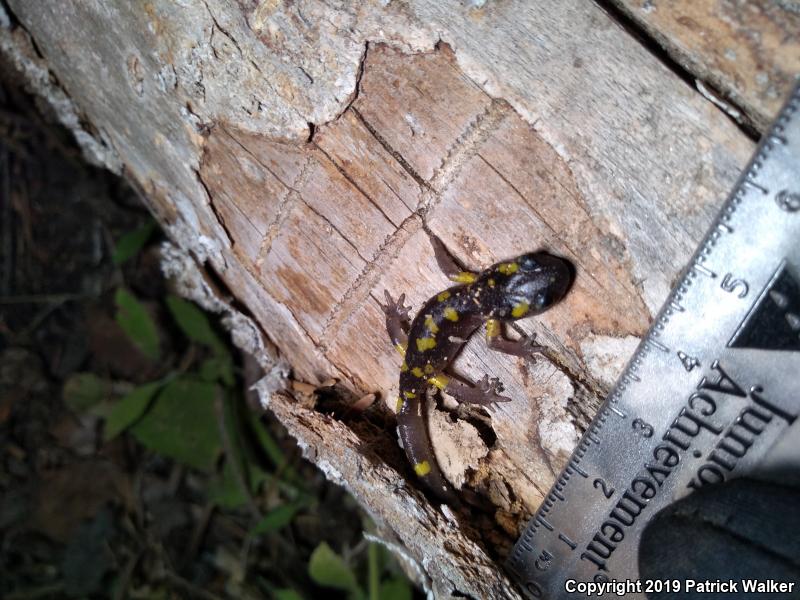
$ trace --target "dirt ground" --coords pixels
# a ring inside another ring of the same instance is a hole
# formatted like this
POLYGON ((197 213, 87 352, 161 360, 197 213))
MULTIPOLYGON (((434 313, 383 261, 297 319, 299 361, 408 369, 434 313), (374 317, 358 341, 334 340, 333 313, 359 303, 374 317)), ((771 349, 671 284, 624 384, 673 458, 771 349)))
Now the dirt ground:
POLYGON ((370 524, 351 499, 300 458, 292 440, 243 391, 258 375, 252 361, 234 349, 212 319, 173 295, 158 266, 162 235, 133 191, 122 180, 86 165, 69 135, 50 122, 7 73, 0 73, 0 452, 0 595, 7 599, 60 598, 298 598, 326 597, 406 599, 416 594, 386 551, 363 540, 370 524))

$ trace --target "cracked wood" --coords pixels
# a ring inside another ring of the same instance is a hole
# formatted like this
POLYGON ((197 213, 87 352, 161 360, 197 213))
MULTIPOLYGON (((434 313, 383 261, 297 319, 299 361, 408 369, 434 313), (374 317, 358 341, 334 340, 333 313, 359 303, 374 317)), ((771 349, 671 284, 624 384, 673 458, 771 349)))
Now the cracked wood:
POLYGON ((800 6, 795 2, 776 2, 772 0, 750 0, 746 1, 714 0, 699 2, 693 0, 610 0, 645 30, 697 79, 718 90, 723 99, 732 103, 734 111, 742 112, 740 120, 753 124, 762 134, 778 112, 800 70, 800 6))

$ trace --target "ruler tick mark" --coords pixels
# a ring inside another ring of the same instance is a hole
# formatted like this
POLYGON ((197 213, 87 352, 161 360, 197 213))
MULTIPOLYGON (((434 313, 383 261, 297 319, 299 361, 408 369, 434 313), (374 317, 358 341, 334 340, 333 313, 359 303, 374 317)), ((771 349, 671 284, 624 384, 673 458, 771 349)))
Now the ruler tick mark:
POLYGON ((712 279, 716 277, 716 273, 715 273, 706 267, 700 264, 695 263, 692 268, 694 270, 712 279))
POLYGON ((541 516, 537 516, 536 521, 540 523, 543 526, 550 531, 554 531, 554 527, 543 517, 541 516))
POLYGON ((669 352, 670 350, 668 347, 656 340, 651 336, 646 340, 645 347, 652 346, 664 352, 669 352))
POLYGON ((578 474, 585 478, 588 478, 588 474, 578 466, 577 461, 573 459, 569 464, 578 474))
POLYGON ((669 307, 677 311, 678 312, 684 312, 685 308, 678 303, 678 302, 674 300, 669 303, 669 307))
POLYGON ((569 546, 572 550, 576 550, 577 544, 564 534, 563 533, 559 533, 558 539, 559 539, 569 546))
POLYGON ((732 233, 733 229, 728 225, 724 223, 721 222, 717 224, 717 229, 722 232, 727 233, 732 233))
POLYGON ((776 132, 774 132, 767 137, 767 143, 775 146, 784 145, 788 144, 786 138, 776 132))
MULTIPOLYGON (((749 175, 742 180, 742 185, 746 185, 751 187, 757 190, 762 192, 763 195, 767 195, 769 193, 767 189, 762 186, 754 181, 749 175)), ((760 169, 761 164, 757 161, 753 163, 753 168, 756 170, 760 169)))

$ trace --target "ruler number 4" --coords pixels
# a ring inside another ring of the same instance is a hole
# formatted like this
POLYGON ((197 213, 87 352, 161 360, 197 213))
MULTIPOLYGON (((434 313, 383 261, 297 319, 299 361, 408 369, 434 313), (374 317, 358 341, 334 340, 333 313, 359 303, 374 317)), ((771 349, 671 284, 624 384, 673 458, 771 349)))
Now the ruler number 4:
POLYGON ((746 296, 749 290, 749 284, 743 279, 734 278, 732 274, 728 272, 721 281, 720 287, 727 292, 732 293, 738 292, 738 297, 743 298, 746 296))

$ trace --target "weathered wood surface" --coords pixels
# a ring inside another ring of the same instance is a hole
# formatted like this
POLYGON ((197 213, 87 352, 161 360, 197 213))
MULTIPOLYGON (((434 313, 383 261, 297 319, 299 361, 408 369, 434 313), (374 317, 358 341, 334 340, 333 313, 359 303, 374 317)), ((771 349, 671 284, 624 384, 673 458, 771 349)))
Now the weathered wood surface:
POLYGON ((610 0, 641 26, 678 62, 700 81, 700 86, 711 87, 719 92, 722 101, 733 103, 732 112, 744 122, 751 124, 763 133, 789 93, 795 79, 800 73, 800 3, 771 0, 713 0, 709 1, 683 0, 610 0))
MULTIPOLYGON (((221 300, 210 300, 211 288, 173 251, 166 268, 187 278, 186 292, 227 313, 235 335, 257 351, 267 371, 277 364, 272 343, 300 380, 318 383, 333 376, 358 395, 374 391, 392 407, 399 360, 385 338, 378 301, 386 288, 396 295, 405 290, 415 306, 447 284, 434 262, 428 236, 437 235, 463 262, 476 267, 541 246, 571 259, 578 270, 574 288, 562 305, 521 327, 536 332, 548 348, 547 357, 527 362, 488 352, 480 339, 472 340, 457 363, 457 370, 473 379, 487 372, 502 378, 513 401, 491 411, 463 410, 454 424, 439 408, 430 411, 431 429, 444 470, 457 483, 465 482, 497 506, 494 514, 460 517, 430 508, 396 445, 393 427, 375 431, 378 408, 337 421, 284 394, 272 394, 271 405, 307 453, 332 478, 351 490, 389 538, 427 573, 428 585, 440 598, 458 592, 480 598, 515 597, 501 571, 494 570, 571 451, 579 433, 631 353, 754 145, 716 106, 690 88, 596 6, 579 0, 493 3, 364 2, 351 9, 314 2, 130 2, 124 0, 72 3, 6 0, 20 25, 0 28, 0 48, 76 134, 93 159, 123 173, 139 187, 177 245, 219 276, 228 288, 221 300), (238 315, 227 294, 252 315, 252 322, 238 315)), ((279 368, 261 389, 273 391, 279 368)))

